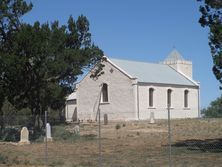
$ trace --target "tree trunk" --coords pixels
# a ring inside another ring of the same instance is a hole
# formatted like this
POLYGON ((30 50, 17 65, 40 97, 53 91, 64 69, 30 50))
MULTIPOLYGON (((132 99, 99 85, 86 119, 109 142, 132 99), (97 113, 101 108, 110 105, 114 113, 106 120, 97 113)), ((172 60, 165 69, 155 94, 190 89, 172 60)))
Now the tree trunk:
POLYGON ((34 116, 34 129, 38 131, 41 129, 41 119, 40 112, 40 108, 39 107, 35 109, 34 116))

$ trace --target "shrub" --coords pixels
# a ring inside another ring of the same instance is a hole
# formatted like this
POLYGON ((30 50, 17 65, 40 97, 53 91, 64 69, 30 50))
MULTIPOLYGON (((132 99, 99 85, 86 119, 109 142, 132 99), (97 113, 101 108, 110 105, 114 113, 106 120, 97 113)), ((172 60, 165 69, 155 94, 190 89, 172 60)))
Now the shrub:
POLYGON ((201 110, 201 114, 202 114, 206 117, 217 118, 222 117, 222 96, 218 98, 210 103, 209 107, 205 108, 201 110))
POLYGON ((78 138, 80 136, 75 134, 76 133, 73 133, 66 129, 67 127, 68 126, 64 126, 60 125, 61 126, 53 126, 52 129, 52 135, 54 139, 59 141, 60 140, 74 140, 78 138))
POLYGON ((121 128, 120 124, 116 124, 115 129, 116 127, 116 131, 117 130, 121 128))
POLYGON ((20 132, 18 128, 13 127, 11 128, 5 128, 5 129, 1 138, 1 140, 6 141, 16 142, 20 140, 20 132))
POLYGON ((0 155, 0 164, 6 164, 8 161, 8 157, 1 154, 0 155))

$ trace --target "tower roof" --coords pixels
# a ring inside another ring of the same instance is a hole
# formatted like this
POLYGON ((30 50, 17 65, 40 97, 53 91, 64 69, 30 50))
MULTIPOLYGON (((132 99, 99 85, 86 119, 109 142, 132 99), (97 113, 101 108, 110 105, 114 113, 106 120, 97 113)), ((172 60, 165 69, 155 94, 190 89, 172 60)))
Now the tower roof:
POLYGON ((173 49, 164 61, 173 61, 184 60, 184 59, 180 53, 175 49, 173 49))

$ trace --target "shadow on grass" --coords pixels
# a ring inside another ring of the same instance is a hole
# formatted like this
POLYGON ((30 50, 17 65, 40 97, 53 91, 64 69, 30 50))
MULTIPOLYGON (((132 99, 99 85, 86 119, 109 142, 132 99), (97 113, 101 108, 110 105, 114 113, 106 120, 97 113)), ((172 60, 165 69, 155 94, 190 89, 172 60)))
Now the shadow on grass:
POLYGON ((206 152, 221 153, 222 151, 222 138, 217 138, 219 139, 207 139, 203 140, 193 139, 185 140, 177 142, 174 144, 172 144, 172 147, 186 147, 188 151, 189 150, 194 150, 199 151, 206 152))

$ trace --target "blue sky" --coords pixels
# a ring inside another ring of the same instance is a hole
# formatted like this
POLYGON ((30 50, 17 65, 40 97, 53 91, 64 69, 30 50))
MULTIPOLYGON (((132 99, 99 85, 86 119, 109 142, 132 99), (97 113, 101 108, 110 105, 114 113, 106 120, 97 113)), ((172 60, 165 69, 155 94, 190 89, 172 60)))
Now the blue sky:
POLYGON ((43 23, 58 20, 62 24, 66 24, 69 17, 71 15, 76 19, 81 14, 85 15, 90 21, 90 29, 94 43, 100 47, 104 52, 106 56, 114 58, 135 60, 140 61, 154 62, 159 62, 165 59, 165 58, 174 47, 181 53, 184 58, 193 62, 193 78, 201 83, 201 106, 206 107, 214 99, 221 95, 221 91, 219 89, 219 83, 215 78, 212 72, 212 60, 208 43, 208 29, 201 27, 198 22, 200 15, 198 10, 200 4, 194 0, 170 0, 166 1, 154 0, 64 0, 60 1, 52 0, 32 0, 34 6, 32 11, 23 17, 23 21, 31 23, 37 20, 43 23))

